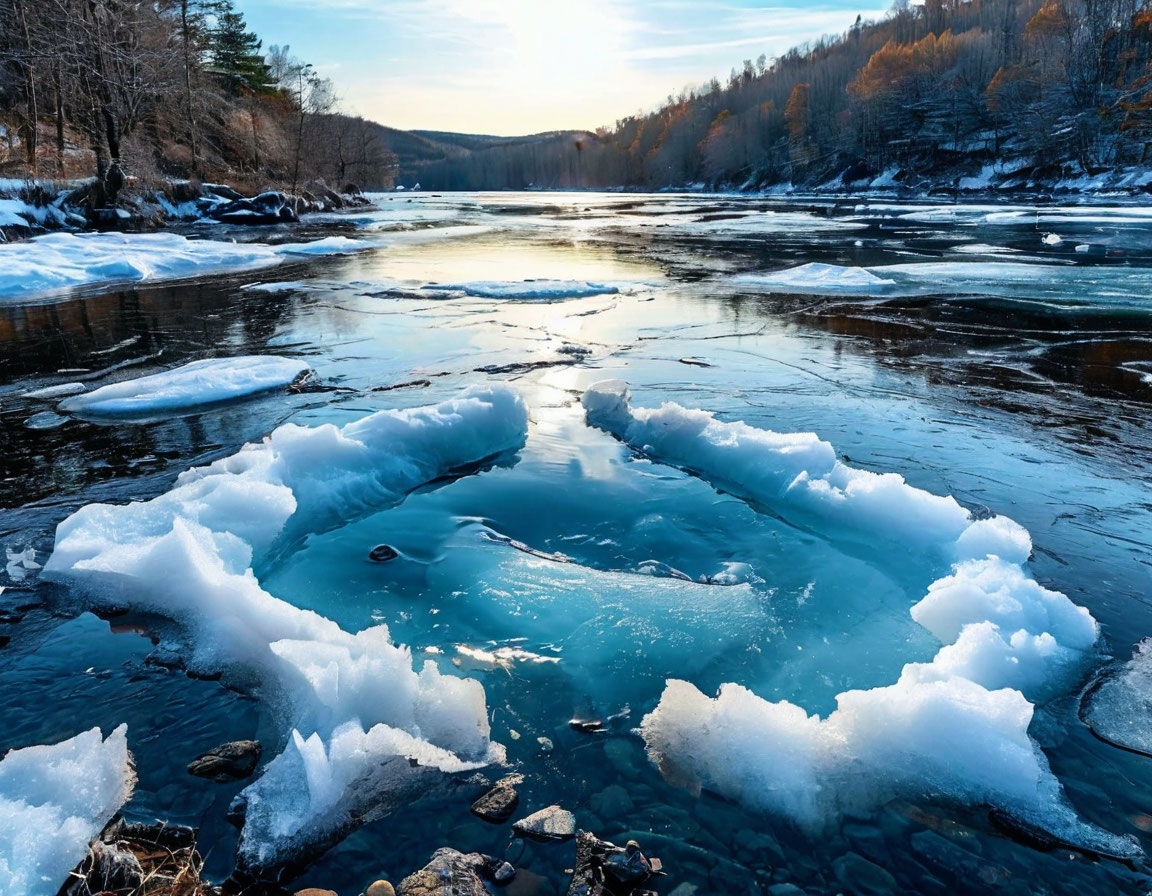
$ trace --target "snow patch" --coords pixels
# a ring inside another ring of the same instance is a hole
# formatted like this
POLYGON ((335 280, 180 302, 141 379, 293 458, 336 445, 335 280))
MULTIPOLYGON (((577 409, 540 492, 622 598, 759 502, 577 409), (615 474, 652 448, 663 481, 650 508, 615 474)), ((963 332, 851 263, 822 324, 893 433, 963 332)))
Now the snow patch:
POLYGON ((339 254, 347 254, 370 248, 373 244, 342 237, 332 237, 309 243, 292 243, 273 246, 260 243, 240 244, 209 240, 191 240, 177 234, 54 233, 21 242, 0 245, 0 299, 25 299, 96 284, 171 280, 228 270, 247 270, 276 265, 288 257, 339 254))

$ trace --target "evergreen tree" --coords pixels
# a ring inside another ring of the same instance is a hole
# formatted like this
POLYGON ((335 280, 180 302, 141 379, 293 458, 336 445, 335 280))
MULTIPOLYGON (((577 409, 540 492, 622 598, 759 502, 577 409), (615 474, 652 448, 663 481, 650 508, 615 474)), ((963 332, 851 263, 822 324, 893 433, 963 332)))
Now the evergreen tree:
POLYGON ((219 0, 215 15, 216 25, 212 31, 209 47, 210 66, 223 78, 225 88, 234 96, 245 92, 260 93, 268 92, 272 86, 268 66, 261 52, 262 42, 255 34, 249 31, 242 14, 235 10, 230 0, 219 0))

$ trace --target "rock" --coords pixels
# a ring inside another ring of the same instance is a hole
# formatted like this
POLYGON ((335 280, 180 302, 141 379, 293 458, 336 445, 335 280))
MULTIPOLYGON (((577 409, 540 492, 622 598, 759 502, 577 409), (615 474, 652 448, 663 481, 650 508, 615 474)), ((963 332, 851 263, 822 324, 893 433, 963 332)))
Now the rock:
POLYGON ((396 896, 396 892, 392 884, 385 880, 377 880, 369 886, 365 892, 364 896, 396 896))
POLYGON ((513 830, 516 835, 541 842, 563 842, 573 838, 576 832, 575 819, 572 813, 554 804, 514 823, 513 830))
POLYGON ((477 853, 465 854, 453 849, 444 848, 436 851, 425 868, 403 879, 398 888, 398 896, 490 896, 481 875, 486 863, 485 857, 477 853))
POLYGON ((583 830, 577 834, 577 854, 576 865, 566 896, 638 896, 647 891, 642 887, 659 873, 661 865, 658 859, 650 860, 644 855, 636 841, 629 841, 625 848, 620 848, 609 842, 600 840, 593 835, 583 830))
POLYGON ((369 559, 375 562, 387 562, 397 558, 399 555, 397 551, 389 545, 385 544, 381 544, 373 548, 369 554, 369 559))
POLYGON ((295 223, 300 220, 285 194, 274 192, 267 192, 251 199, 240 199, 220 205, 209 212, 211 217, 224 223, 253 226, 265 226, 283 223, 295 223))
POLYGON ((252 775, 262 756, 262 748, 259 742, 251 740, 242 740, 221 745, 194 759, 187 767, 189 774, 221 783, 242 780, 252 775))
POLYGON ((308 888, 295 892, 294 896, 338 896, 337 892, 326 889, 314 888, 308 888))
POLYGON ((773 885, 768 888, 768 892, 769 896, 805 896, 804 891, 795 885, 790 883, 782 883, 773 885))
POLYGON ((514 775, 503 779, 472 804, 471 812, 478 817, 491 823, 498 824, 504 823, 512 816, 519 803, 519 795, 514 786, 522 782, 522 776, 514 775))
POLYGON ((693 884, 685 883, 681 883, 668 894, 668 896, 695 896, 695 894, 699 892, 699 888, 693 884))
POLYGON ((884 896, 898 890, 895 878, 886 870, 853 852, 847 852, 833 862, 833 868, 837 881, 850 893, 860 896, 884 896))
POLYGON ((505 883, 511 881, 516 875, 516 870, 509 862, 503 862, 492 871, 492 879, 498 883, 505 883))
POLYGON ((620 818, 633 810, 634 802, 626 789, 619 785, 611 785, 590 798, 590 803, 592 810, 603 818, 620 818))

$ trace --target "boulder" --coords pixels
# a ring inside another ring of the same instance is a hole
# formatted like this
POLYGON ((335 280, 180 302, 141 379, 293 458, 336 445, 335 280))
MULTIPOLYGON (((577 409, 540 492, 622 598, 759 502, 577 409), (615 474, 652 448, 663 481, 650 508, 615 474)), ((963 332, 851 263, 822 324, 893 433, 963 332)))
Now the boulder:
POLYGON ((396 896, 396 892, 392 884, 385 880, 377 880, 370 885, 365 892, 364 896, 396 896))
POLYGON ((576 835, 575 819, 572 813, 554 804, 533 814, 513 824, 513 833, 522 837, 540 842, 563 842, 571 839, 576 835))
POLYGON ((845 890, 855 896, 881 896, 897 891, 897 884, 893 876, 886 870, 853 852, 848 852, 833 862, 833 869, 836 879, 845 890))
POLYGON ((269 191, 250 199, 238 199, 213 208, 209 213, 211 217, 224 223, 251 226, 265 226, 283 223, 296 223, 300 219, 286 196, 280 192, 269 191))
POLYGON ((586 831, 580 831, 577 835, 577 854, 576 865, 566 896, 644 896, 651 892, 646 886, 652 879, 661 874, 661 862, 657 859, 647 859, 636 841, 629 841, 625 848, 616 847, 613 843, 600 840, 586 831))
POLYGON ((464 854, 454 849, 444 848, 436 851, 425 868, 403 879, 397 891, 398 896, 490 896, 481 875, 486 866, 487 859, 478 853, 464 854))
POLYGON ((471 805, 471 812, 478 817, 491 823, 498 824, 504 823, 509 819, 519 804, 519 796, 515 787, 524 780, 519 774, 504 778, 471 805))
POLYGON ((193 760, 187 767, 188 774, 222 783, 246 779, 252 775, 262 756, 262 748, 259 742, 251 740, 244 740, 224 744, 205 753, 193 760))

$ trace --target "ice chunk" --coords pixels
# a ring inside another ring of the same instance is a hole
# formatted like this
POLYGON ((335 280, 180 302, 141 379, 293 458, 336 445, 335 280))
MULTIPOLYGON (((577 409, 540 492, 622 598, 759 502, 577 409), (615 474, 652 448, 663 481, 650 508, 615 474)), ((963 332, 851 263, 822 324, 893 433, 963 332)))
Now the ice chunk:
MULTIPOLYGON (((61 523, 45 575, 80 587, 96 604, 104 600, 174 621, 187 639, 189 666, 202 673, 218 673, 255 690, 276 708, 286 731, 295 729, 307 743, 315 735, 329 755, 343 756, 334 737, 354 722, 363 737, 348 762, 392 767, 397 743, 435 758, 436 767, 448 770, 499 760, 502 750, 490 741, 484 694, 479 684, 442 676, 432 666, 414 672, 409 649, 393 644, 384 625, 354 635, 319 615, 279 600, 263 589, 253 568, 310 533, 319 533, 401 500, 413 488, 524 445, 528 413, 520 396, 508 387, 486 387, 435 406, 377 413, 341 427, 283 425, 264 441, 211 465, 185 472, 169 492, 151 500, 123 506, 88 505, 61 523)), ((319 799, 283 842, 266 842, 258 832, 243 835, 242 856, 249 864, 326 844, 344 816, 357 816, 356 806, 335 809, 328 799, 319 799)), ((307 787, 358 796, 362 776, 346 769, 326 783, 317 779, 329 766, 287 760, 275 767, 308 770, 307 787)), ((292 798, 292 787, 252 784, 267 805, 292 798)), ((282 830, 256 821, 256 831, 282 830)))
POLYGON ((771 703, 732 683, 711 700, 687 683, 671 681, 662 701, 643 724, 653 758, 667 771, 762 808, 782 812, 802 824, 819 827, 836 814, 866 810, 896 796, 941 795, 964 804, 998 806, 1075 843, 1101 851, 1131 855, 1134 845, 1077 821, 1027 730, 1033 708, 1026 697, 1057 687, 1097 641, 1098 627, 1087 610, 1032 580, 1023 567, 1032 549, 1028 533, 1013 521, 998 517, 976 520, 954 500, 911 487, 899 475, 858 470, 836 460, 832 447, 812 434, 779 434, 670 404, 654 409, 632 409, 626 383, 610 381, 592 386, 582 398, 588 421, 655 459, 690 470, 715 485, 839 539, 864 537, 916 546, 916 555, 936 558, 925 565, 927 596, 912 608, 912 617, 943 643, 932 662, 906 665, 896 684, 839 694, 836 710, 823 720, 790 703, 771 703), (931 582, 939 566, 951 566, 951 572, 931 582))
POLYGON ((119 727, 105 739, 99 729, 93 729, 61 743, 10 751, 0 762, 0 892, 25 896, 55 896, 70 872, 84 859, 88 846, 131 795, 136 779, 127 745, 126 726, 119 727))
POLYGON ((88 393, 68 398, 60 404, 60 409, 76 414, 97 417, 114 417, 172 413, 184 409, 232 400, 287 386, 310 369, 305 361, 274 356, 242 356, 200 360, 169 371, 109 385, 88 393))
POLYGON ((1152 756, 1152 639, 1146 639, 1137 644, 1131 659, 1104 671, 1086 693, 1081 710, 1082 719, 1099 737, 1122 748, 1152 756))
POLYGON ((651 757, 671 780, 697 787, 705 787, 748 805, 785 816, 810 831, 821 831, 837 816, 870 812, 894 798, 933 798, 966 805, 993 805, 1092 851, 1127 857, 1142 854, 1134 838, 1116 836, 1078 820, 1043 755, 1027 734, 1033 708, 1019 692, 1007 689, 989 690, 960 677, 927 682, 903 679, 895 685, 839 694, 836 710, 823 720, 788 702, 770 703, 737 684, 723 684, 717 697, 709 698, 687 682, 670 680, 657 708, 644 718, 641 729, 651 757))
POLYGON ((289 243, 275 246, 261 243, 233 243, 209 240, 191 240, 173 233, 128 234, 106 233, 54 233, 24 241, 0 245, 0 299, 27 298, 100 283, 170 280, 228 270, 247 270, 276 265, 286 257, 303 255, 344 254, 371 248, 373 244, 344 237, 333 237, 309 243, 289 243))
POLYGON ((774 272, 740 275, 732 279, 737 286, 775 292, 829 294, 846 293, 855 295, 884 292, 895 283, 877 276, 864 268, 839 266, 820 263, 810 263, 774 272))
POLYGON ((446 774, 465 772, 481 767, 487 762, 469 762, 404 731, 380 723, 366 731, 355 720, 338 727, 326 741, 317 734, 305 737, 293 729, 287 748, 267 765, 261 778, 242 792, 247 807, 239 852, 247 865, 268 869, 299 859, 301 845, 311 852, 328 847, 355 828, 403 808, 426 793, 446 774))

